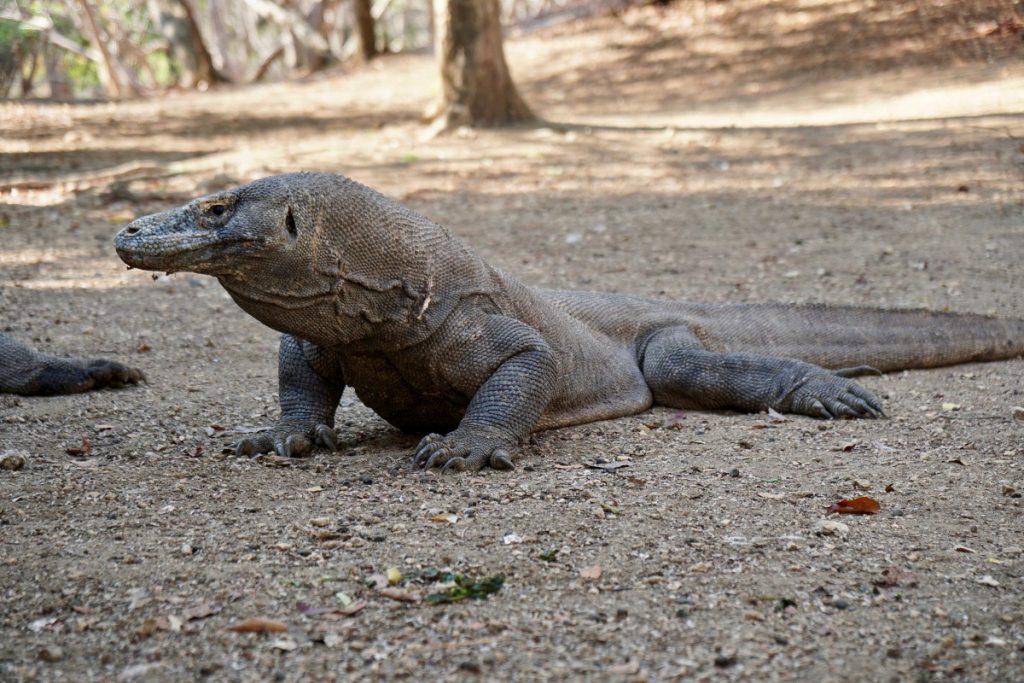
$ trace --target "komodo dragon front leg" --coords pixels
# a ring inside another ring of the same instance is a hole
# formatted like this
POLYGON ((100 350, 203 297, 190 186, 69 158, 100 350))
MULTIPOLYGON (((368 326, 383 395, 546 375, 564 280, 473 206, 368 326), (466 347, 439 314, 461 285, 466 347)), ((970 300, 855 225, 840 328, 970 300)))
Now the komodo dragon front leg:
POLYGON ((470 391, 472 397, 457 428, 445 435, 429 434, 422 439, 413 456, 413 465, 425 468, 442 467, 444 471, 478 470, 486 466, 498 469, 513 469, 513 456, 522 440, 532 431, 554 394, 558 369, 553 350, 535 329, 515 319, 492 314, 479 319, 454 316, 456 320, 441 336, 445 338, 438 364, 452 385, 461 391, 470 391))
POLYGON ((0 393, 12 393, 24 395, 51 395, 79 393, 106 387, 119 388, 137 384, 146 379, 141 371, 104 358, 91 359, 59 357, 37 351, 5 334, 0 333, 0 393))
POLYGON ((274 427, 253 437, 243 439, 230 446, 237 455, 253 455, 273 451, 284 457, 300 456, 309 452, 314 444, 333 450, 337 450, 337 438, 334 429, 335 412, 345 386, 340 362, 336 355, 311 343, 286 334, 281 337, 279 349, 279 396, 281 415, 274 427))
POLYGON ((704 350, 696 336, 688 327, 673 327, 656 331, 641 349, 640 360, 642 371, 657 404, 683 408, 714 409, 735 409, 756 412, 768 409, 825 418, 875 418, 883 415, 881 404, 874 394, 849 378, 854 375, 871 373, 873 369, 864 366, 834 371, 798 360, 740 352, 716 352, 704 350))

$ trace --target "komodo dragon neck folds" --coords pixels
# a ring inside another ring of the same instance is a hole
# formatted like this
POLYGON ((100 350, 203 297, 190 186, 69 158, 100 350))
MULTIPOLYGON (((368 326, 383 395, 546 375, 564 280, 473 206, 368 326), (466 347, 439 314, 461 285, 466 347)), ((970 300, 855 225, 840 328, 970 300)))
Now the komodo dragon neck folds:
POLYGON ((318 445, 336 449, 334 415, 344 388, 351 385, 361 401, 399 429, 426 432, 412 459, 418 467, 451 469, 511 468, 518 444, 532 431, 635 414, 656 405, 699 409, 774 410, 826 418, 880 417, 883 408, 874 394, 849 378, 858 374, 1012 358, 1024 353, 1024 321, 941 313, 811 305, 717 305, 668 302, 626 295, 531 288, 492 266, 439 225, 368 188, 342 176, 317 172, 273 176, 132 222, 115 237, 116 250, 128 265, 149 270, 190 271, 215 275, 242 309, 282 333, 279 352, 280 419, 272 429, 234 445, 239 455, 273 451, 285 456, 299 455, 318 445))

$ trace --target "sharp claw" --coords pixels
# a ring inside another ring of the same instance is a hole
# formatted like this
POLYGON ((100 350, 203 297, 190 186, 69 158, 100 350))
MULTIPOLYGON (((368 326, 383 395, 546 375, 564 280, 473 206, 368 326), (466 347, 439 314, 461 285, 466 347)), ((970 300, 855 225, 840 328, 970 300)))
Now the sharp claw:
POLYGON ((447 461, 441 469, 441 473, 443 474, 450 471, 460 472, 466 470, 466 462, 464 458, 460 457, 454 457, 447 461))
POLYGON ((824 405, 817 399, 812 399, 808 406, 809 410, 809 414, 818 416, 824 419, 834 419, 834 417, 824 405))
POLYGON ((441 459, 449 456, 449 450, 445 448, 440 448, 432 454, 423 466, 423 469, 428 470, 446 461, 441 459))
POLYGON ((293 434, 287 437, 285 444, 285 449, 289 457, 300 457, 307 454, 311 450, 312 445, 309 439, 305 436, 301 434, 293 434))
POLYGON ((316 440, 317 444, 331 450, 332 452, 337 451, 338 446, 337 439, 337 435, 334 429, 325 424, 317 425, 316 432, 316 440))
POLYGON ((413 461, 414 465, 419 465, 426 460, 437 446, 436 441, 438 435, 431 434, 426 436, 422 439, 413 455, 413 461))
POLYGON ((490 467, 497 470, 511 470, 515 468, 514 464, 509 453, 506 451, 500 449, 494 451, 491 455, 489 461, 490 467))

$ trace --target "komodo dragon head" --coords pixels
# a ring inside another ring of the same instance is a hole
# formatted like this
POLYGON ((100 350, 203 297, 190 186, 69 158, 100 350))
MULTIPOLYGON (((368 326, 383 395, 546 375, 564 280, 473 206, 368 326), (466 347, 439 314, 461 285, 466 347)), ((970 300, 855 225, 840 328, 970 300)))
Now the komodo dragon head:
POLYGON ((115 238, 115 247, 122 260, 130 266, 147 270, 188 271, 219 276, 242 276, 256 263, 278 270, 287 265, 308 270, 309 258, 308 236, 300 233, 295 208, 296 202, 290 200, 288 176, 275 176, 240 187, 199 198, 183 206, 139 218, 122 229, 115 238))

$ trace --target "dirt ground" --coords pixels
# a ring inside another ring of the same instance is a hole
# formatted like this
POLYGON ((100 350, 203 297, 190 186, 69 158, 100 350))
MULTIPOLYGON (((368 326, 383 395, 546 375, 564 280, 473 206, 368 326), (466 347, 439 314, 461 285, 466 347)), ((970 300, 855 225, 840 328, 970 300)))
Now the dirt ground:
POLYGON ((110 245, 118 224, 206 192, 275 172, 317 168, 348 174, 441 221, 495 263, 533 284, 713 301, 806 301, 941 309, 1024 317, 1024 77, 1019 34, 998 23, 1012 15, 1010 2, 736 2, 637 9, 514 38, 506 48, 522 92, 548 123, 514 130, 466 131, 428 141, 418 118, 434 92, 429 55, 391 56, 366 69, 337 71, 301 82, 168 95, 122 104, 0 103, 0 326, 52 353, 111 356, 145 369, 148 385, 72 397, 1 399, 0 445, 28 458, 22 471, 0 471, 0 679, 18 681, 351 680, 1024 680, 1024 424, 1011 411, 1024 403, 1024 361, 979 364, 864 379, 885 401, 889 420, 836 422, 666 410, 534 435, 514 471, 440 476, 408 467, 415 436, 397 432, 347 394, 338 413, 343 447, 299 460, 234 458, 219 452, 240 430, 270 423, 276 415, 276 335, 242 313, 213 279, 185 274, 158 278, 122 267, 110 245), (490 598, 437 606, 388 598, 367 581, 393 567, 402 573, 399 598, 441 591, 428 568, 506 580, 490 598), (828 515, 830 503, 863 494, 882 503, 878 516, 828 515), (251 616, 284 622, 287 632, 254 635, 225 628, 251 616), (587 466, 603 462, 630 463, 614 471, 587 466))

